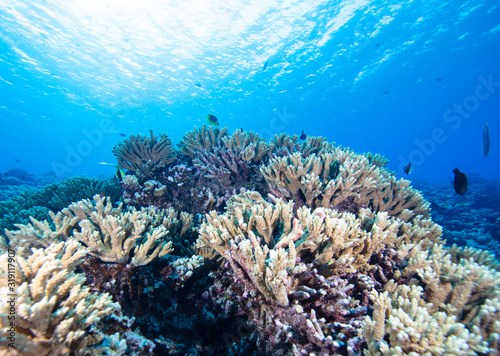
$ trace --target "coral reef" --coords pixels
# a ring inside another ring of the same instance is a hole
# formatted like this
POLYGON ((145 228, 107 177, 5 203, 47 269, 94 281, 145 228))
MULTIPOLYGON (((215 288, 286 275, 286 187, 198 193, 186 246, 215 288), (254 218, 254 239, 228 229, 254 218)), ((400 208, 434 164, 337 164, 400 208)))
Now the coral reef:
POLYGON ((409 182, 405 180, 398 181, 384 169, 370 163, 368 159, 343 148, 334 148, 319 156, 315 154, 311 154, 304 158, 302 154, 296 153, 287 156, 274 158, 266 165, 261 168, 262 174, 271 187, 271 192, 279 198, 292 199, 297 207, 306 206, 313 208, 320 207, 330 208, 345 211, 349 208, 351 212, 356 213, 360 208, 368 207, 375 211, 386 211, 391 215, 397 215, 406 209, 414 210, 416 214, 426 214, 429 209, 428 204, 417 191, 409 189, 409 182))
POLYGON ((14 166, 5 172, 0 174, 0 202, 14 198, 24 192, 33 192, 49 184, 56 182, 57 178, 53 172, 49 172, 41 175, 35 175, 28 172, 22 168, 14 166))
POLYGON ((500 257, 500 208, 497 203, 500 198, 498 188, 499 180, 485 180, 473 174, 469 174, 469 190, 465 196, 460 196, 455 193, 452 186, 448 183, 429 185, 431 184, 415 183, 431 204, 433 220, 443 227, 443 236, 446 240, 448 245, 456 244, 463 247, 467 246, 486 250, 492 253, 498 258, 500 257))
POLYGON ((477 263, 473 258, 460 257, 471 253, 456 248, 452 250, 445 249, 442 245, 434 245, 428 250, 418 249, 408 261, 408 266, 402 270, 402 276, 417 274, 424 286, 418 285, 414 279, 408 284, 397 284, 392 281, 386 284, 383 292, 372 291, 370 297, 374 304, 373 316, 366 318, 363 327, 363 332, 368 346, 367 355, 409 354, 413 353, 438 355, 495 354, 499 353, 500 317, 500 288, 498 284, 500 273, 486 265, 477 263))
POLYGON ((267 160, 268 147, 264 139, 252 132, 243 132, 239 130, 228 136, 226 128, 221 129, 204 126, 200 129, 196 129, 186 134, 180 144, 180 156, 184 162, 168 168, 144 181, 134 176, 125 177, 121 184, 124 190, 124 201, 128 204, 138 207, 154 206, 161 208, 167 208, 172 207, 193 213, 206 213, 212 210, 222 211, 227 201, 231 196, 240 192, 242 188, 251 189, 256 189, 263 192, 267 192, 267 186, 259 170, 260 166, 267 160))
POLYGON ((167 135, 163 133, 158 136, 154 135, 152 130, 150 130, 150 137, 139 135, 133 135, 121 142, 112 149, 113 153, 117 159, 119 167, 123 169, 129 170, 134 172, 140 176, 146 178, 153 175, 166 167, 170 164, 175 161, 175 152, 171 140, 167 135))
POLYGON ((92 198, 96 194, 100 194, 109 197, 113 204, 119 200, 121 193, 121 188, 115 179, 99 179, 80 176, 66 179, 59 183, 54 183, 46 185, 41 189, 37 191, 30 191, 21 193, 16 197, 6 201, 0 202, 0 236, 7 229, 13 229, 16 224, 25 224, 29 222, 31 217, 42 221, 49 218, 49 212, 57 213, 72 203, 84 199, 92 198))
MULTIPOLYGON (((242 309, 246 311, 258 334, 256 338, 263 352, 270 353, 279 344, 297 352, 315 352, 326 353, 345 352, 354 346, 346 343, 347 338, 356 338, 361 318, 367 312, 369 291, 379 284, 377 275, 381 274, 380 251, 394 251, 404 244, 428 244, 439 241, 440 229, 427 218, 415 217, 407 222, 390 216, 385 212, 375 213, 363 208, 357 217, 353 214, 318 207, 313 211, 304 207, 295 210, 292 202, 285 203, 280 199, 268 204, 257 192, 246 192, 230 199, 226 214, 220 215, 213 212, 207 215, 207 222, 201 225, 198 247, 210 246, 228 261, 236 282, 240 284, 242 309)), ((407 211, 400 215, 413 216, 413 212, 407 211)))
POLYGON ((227 127, 219 129, 212 126, 203 125, 201 128, 192 130, 185 134, 183 138, 178 145, 179 146, 181 155, 191 158, 196 158, 197 154, 206 150, 210 151, 217 147, 221 147, 223 137, 227 136, 227 127))
POLYGON ((173 209, 159 211, 152 208, 144 208, 137 210, 132 207, 124 210, 121 204, 115 209, 110 199, 96 195, 92 200, 86 199, 70 205, 57 214, 50 213, 51 222, 45 221, 41 222, 33 218, 29 224, 16 224, 17 230, 5 230, 9 241, 2 242, 7 246, 16 246, 20 253, 25 253, 30 247, 46 247, 53 243, 66 240, 70 237, 74 237, 88 247, 88 254, 97 257, 103 262, 129 263, 133 266, 140 266, 151 262, 154 258, 164 256, 172 251, 172 243, 170 239, 175 235, 180 238, 190 229, 193 221, 193 216, 186 213, 179 214, 173 209))
POLYGON ((92 325, 98 325, 103 318, 120 312, 119 304, 113 302, 107 294, 91 293, 89 287, 84 286, 85 279, 82 274, 75 273, 76 266, 82 262, 86 252, 74 239, 51 245, 45 249, 34 250, 32 255, 27 258, 15 257, 14 253, 5 253, 0 256, 1 294, 13 296, 11 300, 16 307, 14 312, 6 302, 1 304, 0 321, 1 325, 0 338, 0 345, 6 350, 10 341, 17 346, 9 349, 11 355, 45 355, 68 354, 70 350, 75 350, 77 355, 98 355, 108 351, 123 354, 126 349, 126 341, 120 341, 118 333, 108 338, 98 327, 89 332, 88 327, 92 325), (9 334, 9 327, 16 332, 9 334))
MULTIPOLYGON (((471 248, 446 247, 442 229, 431 216, 445 223, 445 237, 450 236, 450 223, 440 216, 434 200, 432 207, 407 180, 397 180, 395 174, 386 169, 387 159, 371 153, 360 155, 318 137, 299 138, 285 134, 275 135, 269 143, 254 133, 205 126, 185 134, 176 153, 167 135, 132 136, 113 149, 121 167, 130 171, 122 180, 122 203, 100 194, 75 200, 56 199, 40 198, 53 203, 37 206, 35 197, 4 205, 4 212, 17 214, 17 205, 38 215, 26 221, 11 221, 0 244, 12 254, 0 256, 0 272, 8 281, 8 258, 21 273, 15 288, 19 297, 15 310, 22 323, 15 333, 23 354, 79 354, 184 355, 188 354, 269 355, 491 355, 500 354, 500 264, 492 254, 471 248)), ((2 305, 0 344, 15 356, 17 351, 8 348, 6 306, 2 305)), ((466 227, 479 219, 467 221, 466 204, 460 204, 461 222, 466 227)), ((475 215, 494 212, 495 206, 475 207, 475 215)))

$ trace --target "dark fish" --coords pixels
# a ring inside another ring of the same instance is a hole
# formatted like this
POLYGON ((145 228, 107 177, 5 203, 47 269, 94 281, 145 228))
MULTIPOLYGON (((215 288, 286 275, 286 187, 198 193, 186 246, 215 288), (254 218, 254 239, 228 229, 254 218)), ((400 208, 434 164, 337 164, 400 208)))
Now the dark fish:
POLYGON ((216 116, 211 114, 208 114, 207 117, 207 122, 212 125, 216 126, 220 125, 219 124, 218 120, 216 116))
POLYGON ((385 91, 384 90, 383 95, 387 95, 391 92, 388 91, 385 91))
POLYGON ((380 43, 378 41, 375 46, 378 47, 380 46, 380 43))
POLYGON ((200 88, 203 86, 199 83, 194 84, 195 86, 200 88))
POLYGON ((435 78, 436 81, 442 81, 443 79, 439 77, 435 78))
POLYGON ((483 152, 483 156, 486 157, 487 157, 490 150, 490 141, 489 130, 487 122, 485 122, 483 126, 483 142, 482 140, 483 147, 482 145, 483 152))
POLYGON ((123 137, 126 137, 126 134, 122 133, 118 134, 123 137))
POLYGON ((299 138, 302 140, 304 140, 308 137, 307 136, 304 132, 304 130, 302 130, 302 133, 299 138))
POLYGON ((265 71, 266 70, 269 63, 269 59, 268 61, 267 59, 263 66, 263 69, 261 70, 265 71))
POLYGON ((330 169, 329 178, 332 180, 336 179, 340 171, 340 164, 338 160, 336 160, 330 165, 330 169))
POLYGON ((410 174, 412 170, 411 167, 411 163, 407 163, 409 164, 406 166, 405 165, 404 172, 408 175, 410 174))
POLYGON ((454 189, 458 195, 464 195, 468 190, 468 183, 467 176, 456 168, 452 171, 455 175, 453 183, 454 189))
POLYGON ((121 182, 125 176, 126 174, 124 170, 118 166, 116 166, 117 170, 115 174, 116 179, 117 177, 118 182, 121 182))

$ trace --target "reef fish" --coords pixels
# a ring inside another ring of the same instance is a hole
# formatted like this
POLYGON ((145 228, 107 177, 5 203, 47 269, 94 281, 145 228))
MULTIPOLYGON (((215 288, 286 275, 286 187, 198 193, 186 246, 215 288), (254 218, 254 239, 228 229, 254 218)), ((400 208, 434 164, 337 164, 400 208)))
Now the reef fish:
POLYGON ((453 183, 454 189, 456 193, 460 195, 464 195, 468 190, 468 181, 467 177, 464 173, 460 172, 458 168, 456 168, 452 171, 455 175, 453 183))
POLYGON ((412 170, 411 167, 411 163, 408 163, 408 165, 404 167, 404 172, 408 175, 410 174, 412 170))
POLYGON ((483 139, 482 143, 483 155, 485 157, 487 157, 490 150, 490 138, 488 124, 486 121, 483 126, 483 139))
POLYGON ((116 164, 116 169, 115 176, 118 181, 118 182, 122 182, 122 181, 126 174, 124 170, 120 167, 117 165, 116 164))
POLYGON ((307 136, 304 131, 303 129, 302 132, 302 133, 299 138, 302 140, 304 140, 308 137, 307 136))
POLYGON ((207 122, 212 125, 216 126, 220 125, 219 124, 218 120, 216 116, 211 114, 208 114, 207 117, 207 122))
POLYGON ((124 170, 118 165, 113 164, 104 162, 101 162, 98 164, 103 165, 107 165, 115 167, 116 169, 115 176, 119 183, 120 182, 122 181, 126 174, 124 170))

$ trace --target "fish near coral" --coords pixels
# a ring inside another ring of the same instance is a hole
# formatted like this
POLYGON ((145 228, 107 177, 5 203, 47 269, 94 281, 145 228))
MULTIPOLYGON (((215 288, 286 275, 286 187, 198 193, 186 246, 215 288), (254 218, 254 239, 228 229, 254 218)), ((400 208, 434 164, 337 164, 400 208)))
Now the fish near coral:
POLYGON ((208 114, 207 117, 207 122, 212 125, 216 126, 220 125, 219 124, 218 120, 216 116, 211 114, 208 114))
POLYGON ((460 170, 456 168, 452 171, 455 175, 453 183, 454 189, 456 193, 460 195, 464 195, 468 190, 468 181, 467 176, 463 173, 459 171, 460 170))
POLYGON ((408 175, 410 174, 412 170, 411 165, 411 163, 408 164, 408 165, 404 167, 404 172, 408 175))
POLYGON ((104 165, 108 165, 112 166, 116 168, 116 171, 114 175, 118 181, 119 182, 121 182, 122 181, 126 174, 124 170, 118 165, 108 163, 104 162, 100 162, 99 164, 104 165))

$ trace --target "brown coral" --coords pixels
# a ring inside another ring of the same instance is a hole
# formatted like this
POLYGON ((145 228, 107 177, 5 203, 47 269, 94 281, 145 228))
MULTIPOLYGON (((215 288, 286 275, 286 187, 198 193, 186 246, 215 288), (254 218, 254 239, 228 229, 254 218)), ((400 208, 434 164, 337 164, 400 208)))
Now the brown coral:
POLYGON ((150 137, 139 135, 133 135, 117 145, 113 147, 113 153, 117 159, 119 167, 132 171, 138 174, 142 177, 148 177, 158 173, 170 164, 175 161, 175 152, 171 140, 164 132, 156 137, 150 129, 150 137))

